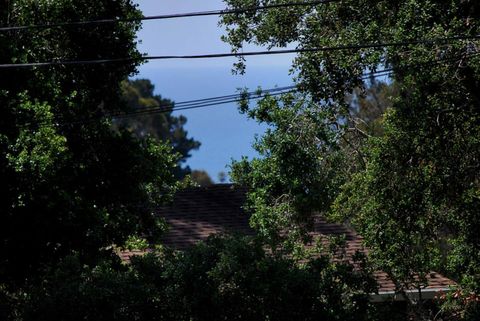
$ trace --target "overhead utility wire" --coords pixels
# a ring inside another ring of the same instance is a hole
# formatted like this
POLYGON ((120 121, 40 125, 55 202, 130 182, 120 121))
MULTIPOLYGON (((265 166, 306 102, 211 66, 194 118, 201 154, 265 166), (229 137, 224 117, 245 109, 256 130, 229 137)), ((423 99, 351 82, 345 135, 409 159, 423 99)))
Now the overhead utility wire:
MULTIPOLYGON (((218 97, 213 97, 211 101, 207 101, 211 98, 207 98, 176 103, 161 104, 145 108, 140 111, 133 111, 109 113, 88 118, 74 121, 63 122, 61 119, 58 119, 57 126, 63 126, 88 123, 97 121, 100 119, 120 119, 154 114, 193 109, 221 105, 229 103, 239 102, 245 99, 250 100, 263 98, 269 96, 275 96, 297 91, 295 90, 296 86, 288 86, 286 87, 282 87, 264 90, 259 93, 258 91, 252 92, 228 95, 220 97, 227 97, 220 101, 216 100, 218 97), (195 101, 204 101, 196 104, 191 103, 195 101), (182 106, 177 107, 178 103, 182 106), (243 98, 245 94, 247 98, 243 98)), ((34 124, 29 122, 21 126, 26 127, 34 124)))
POLYGON ((0 27, 0 32, 39 29, 45 29, 62 27, 100 25, 107 24, 111 24, 123 22, 131 22, 155 20, 160 20, 191 17, 210 16, 215 16, 231 14, 238 14, 271 9, 302 6, 312 6, 343 1, 341 0, 324 0, 320 1, 298 2, 291 2, 252 7, 248 8, 234 9, 229 9, 206 11, 184 13, 160 15, 148 16, 144 16, 136 18, 122 18, 104 19, 81 21, 66 22, 41 24, 18 26, 10 26, 0 27))
MULTIPOLYGON (((184 102, 165 104, 161 104, 144 108, 135 111, 127 112, 110 113, 102 116, 104 117, 121 118, 125 116, 132 117, 140 116, 160 112, 167 112, 192 109, 212 106, 243 101, 243 100, 256 99, 268 96, 274 96, 297 91, 295 85, 288 86, 256 91, 229 95, 217 97, 201 99, 184 102), (197 101, 200 103, 191 103, 197 101)), ((375 78, 390 75, 393 71, 393 69, 387 69, 376 72, 367 74, 361 78, 365 80, 375 77, 375 78)))
MULTIPOLYGON (((142 110, 138 110, 127 112, 120 112, 110 113, 100 116, 100 118, 105 118, 120 119, 154 114, 193 109, 215 106, 230 103, 240 102, 244 100, 255 99, 266 97, 267 95, 272 96, 295 92, 296 90, 296 85, 287 86, 274 88, 258 91, 214 97, 187 101, 175 103, 161 104, 144 108, 142 110)), ((378 71, 367 73, 359 79, 364 80, 368 80, 372 78, 386 77, 391 75, 395 72, 396 68, 389 68, 378 71)), ((422 63, 421 65, 434 65, 445 62, 454 61, 459 61, 458 57, 447 59, 440 59, 426 64, 422 63)), ((65 124, 81 123, 95 121, 99 118, 98 117, 72 122, 65 124)), ((467 54, 467 57, 478 56, 480 53, 467 54)))
MULTIPOLYGON (((159 105, 158 108, 153 105, 151 109, 147 109, 142 112, 127 112, 122 114, 112 115, 104 115, 100 118, 110 118, 113 120, 145 116, 170 112, 188 110, 203 108, 222 105, 232 103, 236 103, 241 102, 245 100, 254 100, 263 98, 268 97, 281 95, 296 92, 295 86, 291 86, 292 89, 279 92, 271 93, 263 93, 259 95, 258 94, 254 96, 241 97, 242 94, 238 94, 236 98, 231 99, 218 102, 207 103, 177 108, 176 106, 172 107, 164 106, 159 105)), ((392 75, 393 71, 383 70, 375 74, 365 75, 367 76, 362 77, 362 80, 366 80, 372 77, 379 77, 392 75)), ((88 119, 88 120, 66 123, 60 125, 67 125, 72 124, 90 122, 95 121, 99 118, 88 119)))
MULTIPOLYGON (((289 90, 296 88, 296 86, 292 85, 291 86, 279 87, 269 89, 253 91, 242 94, 233 94, 222 96, 213 97, 193 100, 181 102, 169 103, 152 106, 145 107, 139 110, 132 111, 131 114, 141 113, 144 111, 149 111, 153 108, 167 107, 174 106, 175 109, 180 108, 199 105, 200 104, 217 102, 222 103, 220 102, 240 97, 238 95, 246 95, 247 97, 260 94, 271 93, 282 91, 289 90)), ((110 113, 104 116, 112 116, 124 114, 125 113, 120 112, 116 113, 110 113)))
MULTIPOLYGON (((165 104, 161 104, 145 109, 140 112, 136 111, 120 113, 108 114, 81 120, 63 123, 60 121, 59 125, 62 126, 77 124, 90 123, 102 118, 106 119, 110 118, 114 120, 116 119, 120 119, 143 116, 162 113, 184 110, 194 109, 215 106, 231 103, 240 102, 244 99, 242 94, 236 94, 230 99, 220 101, 206 102, 188 106, 176 107, 176 103, 165 104)), ((268 96, 275 96, 293 92, 297 90, 292 89, 288 90, 284 90, 279 92, 274 92, 271 90, 266 90, 259 94, 255 92, 246 93, 247 95, 247 100, 264 98, 268 96)), ((288 86, 294 88, 297 86, 288 86)))
MULTIPOLYGON (((188 106, 179 106, 173 103, 169 104, 160 104, 156 106, 152 106, 141 111, 137 111, 103 115, 102 117, 115 119, 119 119, 167 112, 186 110, 221 105, 231 103, 240 102, 244 100, 257 99, 263 98, 269 96, 275 96, 289 93, 296 92, 296 86, 292 85, 292 86, 281 87, 272 89, 262 90, 259 94, 258 91, 224 96, 230 98, 221 101, 217 101, 195 104, 188 106)), ((391 75, 393 71, 391 68, 367 74, 360 79, 366 80, 372 77, 379 77, 391 75)))
MULTIPOLYGON (((140 111, 120 112, 109 113, 86 119, 63 123, 60 119, 57 125, 62 126, 83 123, 88 123, 96 121, 100 118, 104 118, 119 119, 133 117, 184 110, 194 109, 220 105, 252 99, 258 99, 268 96, 274 96, 289 93, 296 92, 296 85, 268 89, 259 91, 255 91, 244 93, 227 95, 193 100, 175 103, 163 104, 148 107, 140 111), (277 90, 282 92, 275 93, 277 90), (250 97, 253 95, 257 97, 250 97)), ((399 68, 408 67, 435 65, 443 62, 458 61, 465 57, 479 56, 480 52, 477 52, 460 57, 454 57, 447 59, 439 59, 428 63, 412 64, 407 65, 399 68)), ((367 80, 384 76, 391 76, 398 68, 390 68, 364 74, 360 79, 367 80)), ((31 125, 31 123, 21 125, 24 127, 31 125)))
POLYGON ((146 110, 141 113, 128 113, 110 116, 110 114, 104 117, 110 117, 113 119, 118 119, 134 117, 154 114, 161 113, 177 111, 195 109, 214 106, 222 105, 224 104, 240 102, 244 100, 254 100, 271 96, 276 96, 284 94, 291 93, 296 91, 296 89, 293 89, 285 91, 272 93, 268 93, 256 95, 244 98, 239 94, 237 98, 233 98, 229 100, 218 102, 207 103, 178 108, 174 107, 163 107, 150 110, 146 110))
POLYGON ((336 46, 329 46, 313 48, 275 50, 246 52, 238 53, 223 53, 195 55, 176 55, 154 56, 147 56, 136 58, 131 57, 123 58, 104 59, 59 61, 41 62, 13 64, 0 64, 0 69, 27 68, 36 67, 81 65, 88 65, 140 61, 161 60, 184 59, 206 59, 230 57, 239 57, 282 54, 318 52, 344 50, 351 50, 377 48, 398 47, 419 44, 447 44, 455 41, 464 40, 472 40, 480 39, 480 35, 473 35, 471 36, 464 35, 441 38, 423 39, 408 41, 381 43, 353 44, 336 46))
MULTIPOLYGON (((160 104, 156 106, 152 106, 138 111, 119 113, 114 113, 103 115, 103 117, 122 118, 129 117, 133 117, 158 113, 192 109, 212 106, 235 102, 239 102, 245 99, 257 99, 268 95, 273 96, 294 92, 297 90, 295 85, 280 87, 258 91, 208 98, 194 100, 183 102, 167 104, 160 104), (196 104, 193 102, 200 102, 196 104)), ((359 78, 362 80, 368 80, 372 78, 377 78, 392 75, 398 68, 388 68, 373 72, 368 73, 359 78)), ((427 66, 440 64, 445 62, 458 61, 462 58, 457 57, 453 57, 448 59, 439 59, 431 62, 411 65, 403 67, 413 67, 418 65, 427 66)), ((469 57, 478 56, 480 53, 477 52, 464 56, 469 57)))

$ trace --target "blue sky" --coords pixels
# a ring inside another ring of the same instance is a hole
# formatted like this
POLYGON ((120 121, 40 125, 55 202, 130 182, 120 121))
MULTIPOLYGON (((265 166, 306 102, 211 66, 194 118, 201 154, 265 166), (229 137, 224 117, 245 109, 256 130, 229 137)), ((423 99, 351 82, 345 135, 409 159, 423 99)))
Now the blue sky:
MULTIPOLYGON (((239 88, 247 87, 253 89, 259 86, 267 88, 290 85, 292 81, 289 71, 293 55, 272 55, 274 56, 250 57, 247 61, 247 73, 243 75, 232 75, 231 70, 236 58, 229 58, 202 60, 170 60, 149 62, 139 68, 139 74, 134 78, 149 78, 155 85, 157 94, 175 101, 181 101, 232 94, 239 88)), ((205 169, 214 180, 220 171, 228 171, 227 165, 231 163, 231 159, 238 159, 243 155, 250 157, 256 155, 251 147, 254 135, 263 132, 264 127, 238 113, 235 103, 201 109, 181 111, 189 119, 186 128, 190 135, 202 143, 199 151, 194 152, 188 163, 192 169, 205 169)), ((143 28, 138 35, 140 42, 140 51, 152 55, 196 54, 230 52, 230 47, 219 39, 225 30, 218 26, 218 17, 210 16, 167 20, 149 21, 144 22, 143 28)), ((138 0, 137 2, 145 15, 153 15, 223 9, 225 5, 219 0, 138 0)))

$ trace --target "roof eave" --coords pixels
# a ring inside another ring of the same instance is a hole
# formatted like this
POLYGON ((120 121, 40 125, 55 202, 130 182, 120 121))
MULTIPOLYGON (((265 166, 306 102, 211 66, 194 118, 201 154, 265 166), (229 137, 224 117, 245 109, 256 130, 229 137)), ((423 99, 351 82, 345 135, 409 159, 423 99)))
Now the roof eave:
POLYGON ((412 300, 431 300, 435 298, 439 293, 444 292, 449 292, 455 289, 452 287, 442 287, 444 288, 418 289, 410 290, 406 290, 402 292, 394 291, 383 291, 376 294, 370 294, 370 302, 379 303, 377 302, 398 301, 405 301, 405 296, 412 300))

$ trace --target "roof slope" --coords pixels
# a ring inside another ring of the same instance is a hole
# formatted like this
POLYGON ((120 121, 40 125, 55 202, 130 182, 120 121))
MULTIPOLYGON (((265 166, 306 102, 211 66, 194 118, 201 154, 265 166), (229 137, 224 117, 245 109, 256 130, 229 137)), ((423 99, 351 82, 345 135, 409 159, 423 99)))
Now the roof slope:
POLYGON ((176 249, 184 249, 189 247, 200 241, 206 240, 210 235, 220 233, 239 233, 249 235, 255 234, 249 225, 249 219, 242 209, 245 198, 246 189, 227 184, 219 184, 206 187, 190 188, 180 191, 175 195, 173 203, 169 206, 161 207, 158 212, 161 217, 164 218, 170 227, 163 239, 164 244, 176 249))
MULTIPOLYGON (((207 187, 188 188, 177 193, 171 205, 162 207, 158 210, 158 214, 166 220, 170 228, 163 239, 163 244, 182 251, 200 241, 204 241, 213 234, 233 232, 252 236, 254 232, 249 225, 249 217, 242 209, 246 196, 246 189, 230 184, 217 184, 207 187)), ((367 251, 363 245, 363 239, 356 232, 341 224, 330 223, 321 217, 316 217, 312 237, 339 236, 344 235, 346 242, 346 254, 349 258, 357 251, 367 251)), ((443 290, 456 283, 433 271, 428 277, 429 286, 425 289, 430 291, 443 290)), ((375 276, 379 284, 379 293, 388 293, 395 292, 395 285, 384 272, 377 272, 375 276)), ((136 255, 140 253, 124 252, 120 256, 127 261, 131 255, 136 255)))

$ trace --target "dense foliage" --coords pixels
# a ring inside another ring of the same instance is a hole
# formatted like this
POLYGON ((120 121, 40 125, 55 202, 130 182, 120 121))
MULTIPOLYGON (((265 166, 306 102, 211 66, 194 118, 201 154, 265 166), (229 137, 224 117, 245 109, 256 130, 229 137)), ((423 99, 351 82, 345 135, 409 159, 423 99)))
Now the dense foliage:
POLYGON ((206 171, 202 170, 193 170, 191 174, 191 180, 196 184, 203 187, 212 185, 214 183, 213 182, 211 178, 206 171))
MULTIPOLYGON (((186 119, 164 114, 147 119, 113 123, 104 116, 169 102, 153 94, 153 86, 147 81, 124 82, 135 71, 138 54, 134 35, 140 26, 135 22, 119 23, 0 32, 0 61, 14 63, 130 57, 134 58, 123 63, 7 69, 0 81, 0 103, 2 110, 0 121, 0 193, 0 319, 24 321, 31 320, 294 320, 365 320, 369 312, 368 294, 376 289, 362 257, 355 265, 338 258, 335 262, 326 254, 300 265, 292 258, 272 255, 260 241, 232 237, 212 239, 185 252, 161 250, 141 258, 133 258, 131 265, 120 262, 117 251, 125 247, 145 246, 157 242, 165 224, 154 213, 154 207, 169 199, 179 184, 175 176, 175 167, 199 143, 187 138, 182 127, 186 119), (173 143, 173 148, 165 144, 166 139, 173 143)), ((24 25, 109 18, 134 18, 141 14, 130 1, 47 1, 17 0, 0 3, 0 25, 24 25)))
MULTIPOLYGON (((307 51, 297 54, 292 66, 300 92, 297 98, 266 99, 250 111, 250 115, 261 121, 268 121, 273 128, 255 145, 264 158, 233 164, 236 180, 253 187, 249 197, 256 227, 269 226, 270 222, 286 221, 283 225, 301 225, 305 211, 296 204, 313 204, 309 215, 315 210, 352 223, 362 233, 379 267, 387 271, 395 281, 399 291, 425 284, 424 276, 433 269, 443 272, 463 284, 462 297, 475 296, 480 292, 479 185, 480 130, 479 95, 480 68, 478 48, 480 4, 472 0, 425 1, 411 0, 394 1, 346 0, 324 4, 253 11, 223 17, 223 24, 227 27, 226 42, 230 43, 234 52, 240 52, 245 43, 280 47, 293 45, 300 49, 347 46, 340 50, 307 51), (384 115, 380 133, 367 133, 360 125, 359 116, 351 107, 351 93, 368 95, 369 82, 365 82, 364 73, 385 69, 394 70, 389 81, 395 83, 389 111, 384 115), (351 164, 351 154, 342 151, 346 139, 352 138, 352 131, 366 137, 352 149, 360 156, 350 173, 331 175, 333 157, 340 151, 347 163, 351 164)), ((283 1, 225 0, 231 9, 278 3, 283 1)), ((478 300, 463 300, 466 313, 478 309, 478 300)), ((245 72, 245 60, 240 60, 236 69, 245 72)))
MULTIPOLYGON (((380 319, 368 303, 368 294, 376 291, 365 260, 359 256, 354 264, 325 251, 298 261, 297 241, 307 242, 313 216, 319 213, 352 224, 364 237, 376 267, 388 273, 400 291, 425 286, 425 276, 434 269, 459 281, 460 289, 440 296, 444 304, 439 311, 420 305, 411 318, 478 320, 480 296, 480 214, 480 123, 479 102, 480 66, 478 52, 480 5, 474 0, 446 0, 432 1, 342 0, 320 4, 251 11, 223 16, 222 24, 227 27, 225 39, 236 53, 247 43, 275 47, 294 45, 301 49, 344 47, 340 50, 303 51, 292 61, 299 92, 263 99, 253 108, 243 102, 241 111, 270 127, 253 145, 262 157, 233 163, 232 179, 250 188, 246 208, 252 212, 252 226, 258 230, 260 239, 213 238, 182 253, 166 249, 133 260, 131 265, 122 264, 115 253, 116 245, 156 243, 164 226, 152 209, 169 198, 188 169, 174 170, 199 145, 182 129, 186 119, 166 114, 112 123, 103 115, 172 103, 154 94, 152 85, 146 80, 124 81, 135 72, 139 56, 134 35, 140 26, 135 22, 0 32, 0 62, 11 63, 132 57, 124 63, 3 69, 0 84, 0 267, 0 320, 355 320, 380 319), (386 83, 366 81, 364 74, 385 68, 394 71, 386 83)), ((12 0, 0 2, 0 26, 23 25, 109 18, 132 18, 141 15, 131 1, 12 0)), ((286 2, 282 0, 224 0, 231 9, 286 2)), ((238 61, 237 71, 245 72, 245 60, 238 61)))
MULTIPOLYGON (((137 64, 134 59, 124 63, 3 69, 0 81, 0 105, 3 113, 0 119, 0 231, 0 288, 19 287, 36 283, 44 270, 53 266, 67 255, 76 254, 82 263, 95 265, 100 258, 112 256, 112 244, 123 244, 130 235, 141 234, 152 240, 160 235, 162 224, 152 213, 151 207, 167 198, 176 184, 173 172, 177 159, 170 147, 150 139, 139 140, 126 131, 113 132, 109 121, 100 116, 121 109, 121 82, 134 72, 137 64)), ((140 57, 136 47, 135 34, 139 27, 137 22, 15 31, 0 32, 0 60, 4 63, 21 63, 60 60, 84 60, 101 58, 140 57)), ((140 13, 130 0, 114 1, 47 1, 16 0, 0 2, 0 26, 24 25, 119 17, 126 18, 138 17, 140 13)))
POLYGON ((251 224, 275 250, 287 241, 287 250, 291 250, 294 243, 298 238, 308 240, 306 233, 313 223, 312 219, 315 212, 328 209, 343 179, 337 174, 342 165, 343 161, 335 144, 336 134, 330 130, 328 110, 317 108, 316 104, 309 102, 294 94, 290 94, 280 97, 271 97, 264 99, 253 109, 244 109, 250 117, 266 123, 269 127, 264 135, 255 142, 254 147, 261 156, 251 161, 246 159, 233 163, 232 178, 236 183, 249 187, 247 209, 252 213, 251 224))
POLYGON ((191 155, 192 150, 197 150, 200 146, 200 142, 196 141, 192 138, 187 137, 188 132, 183 128, 187 121, 186 116, 173 116, 171 110, 176 105, 173 101, 163 98, 159 95, 154 94, 154 85, 147 79, 126 80, 122 85, 123 98, 128 107, 129 112, 146 112, 148 114, 120 118, 114 120, 115 128, 124 128, 133 133, 140 138, 144 138, 149 136, 167 143, 173 147, 174 152, 180 154, 179 165, 175 171, 176 178, 181 179, 192 172, 189 167, 181 167, 191 155), (162 112, 158 113, 148 113, 149 108, 160 108, 166 109, 162 112))
POLYGON ((247 238, 233 237, 215 237, 184 252, 177 253, 162 251, 142 257, 133 257, 131 265, 117 270, 106 264, 101 264, 93 269, 81 265, 75 257, 66 258, 58 268, 50 272, 42 287, 29 295, 19 309, 25 320, 149 320, 259 320, 367 320, 369 308, 368 298, 365 291, 374 291, 374 284, 366 269, 354 269, 352 265, 341 261, 332 265, 328 255, 316 258, 301 268, 290 259, 272 256, 266 253, 261 243, 247 238))

